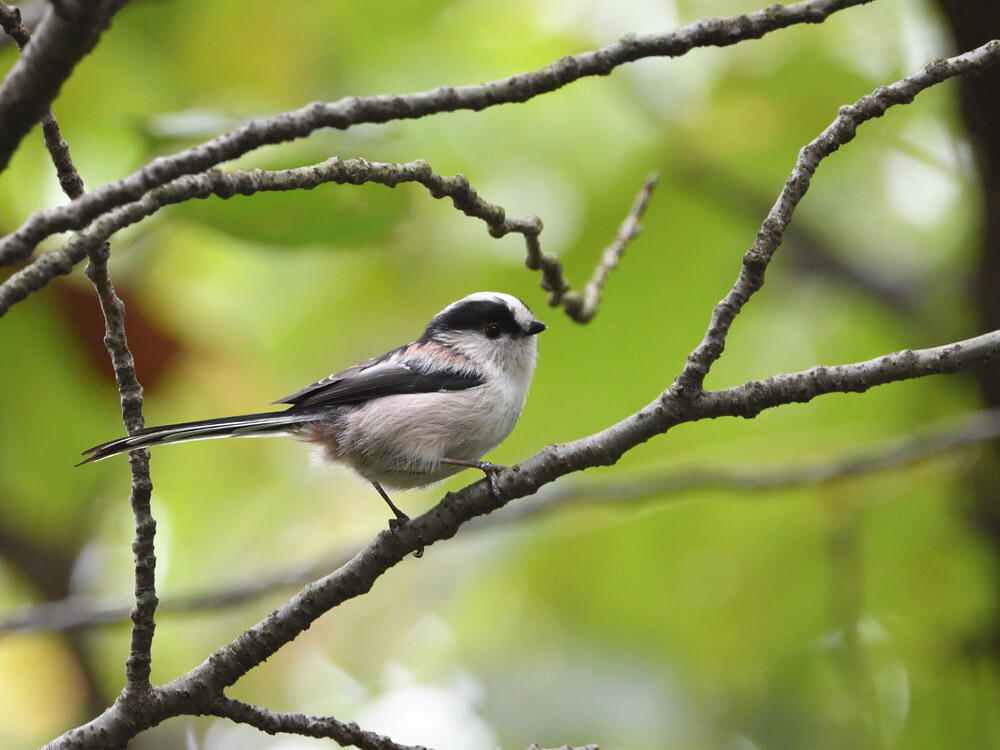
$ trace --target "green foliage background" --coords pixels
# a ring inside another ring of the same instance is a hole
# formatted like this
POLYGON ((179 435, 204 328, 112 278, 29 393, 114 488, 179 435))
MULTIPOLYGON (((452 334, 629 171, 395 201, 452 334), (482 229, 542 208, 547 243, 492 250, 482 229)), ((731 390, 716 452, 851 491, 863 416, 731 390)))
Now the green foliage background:
MULTIPOLYGON (((387 161, 426 159, 440 174, 464 173, 485 199, 544 220, 543 247, 559 253, 575 286, 581 286, 651 169, 663 175, 641 234, 608 284, 598 318, 583 328, 547 308, 517 236, 493 241, 482 226, 414 186, 321 187, 315 191, 198 202, 171 208, 112 239, 112 273, 126 301, 149 425, 253 410, 331 372, 411 339, 435 311, 467 293, 491 288, 519 295, 549 324, 528 406, 514 434, 490 459, 513 464, 550 443, 579 438, 625 417, 664 390, 698 342, 798 153, 846 104, 950 51, 938 19, 924 2, 886 0, 750 43, 633 65, 521 105, 329 133, 248 155, 238 167, 286 168, 338 156, 387 161)), ((965 516, 966 478, 978 456, 965 452, 882 474, 768 493, 713 488, 633 502, 581 503, 516 524, 480 524, 392 570, 368 596, 337 609, 230 693, 276 710, 336 715, 405 742, 450 748, 598 743, 604 748, 1000 747, 1000 679, 993 666, 964 649, 996 610, 996 561, 965 516)), ((255 117, 347 95, 418 91, 495 79, 607 43, 626 31, 661 31, 702 17, 755 10, 747 0, 355 3, 174 0, 130 5, 68 83, 53 107, 89 188, 255 117)), ((977 333, 965 291, 977 229, 976 184, 949 83, 861 128, 857 140, 823 164, 761 291, 738 319, 708 387, 955 340, 977 333), (810 271, 802 256, 819 251, 914 291, 912 308, 902 313, 839 277, 810 271)), ((4 533, 73 564, 72 593, 127 602, 131 588, 131 521, 125 458, 74 470, 79 450, 121 433, 116 389, 93 324, 96 304, 80 271, 14 308, 0 324, 0 524, 4 533)), ((361 546, 385 524, 386 510, 371 489, 336 469, 309 469, 308 449, 289 441, 215 441, 154 451, 152 463, 161 600, 215 590, 361 546)), ((752 420, 684 425, 628 454, 618 466, 567 478, 566 485, 591 488, 694 468, 773 469, 863 452, 977 406, 974 380, 960 376, 912 382, 775 410, 752 420)), ((122 685, 129 630, 114 624, 68 638, 53 634, 0 636, 0 745, 27 749, 89 718, 94 705, 112 701, 122 685)), ((233 608, 160 615, 153 655, 153 680, 170 681, 272 610, 287 589, 233 608)), ((9 231, 39 207, 62 202, 37 131, 22 147, 0 185, 0 226, 9 231)), ((145 736, 137 746, 260 747, 290 743, 218 722, 176 720, 145 736)), ((12 612, 43 597, 31 579, 0 559, 0 611, 12 612)), ((478 477, 466 472, 444 485, 397 498, 412 514, 478 477)), ((0 54, 6 69, 17 55, 9 44, 0 54)))

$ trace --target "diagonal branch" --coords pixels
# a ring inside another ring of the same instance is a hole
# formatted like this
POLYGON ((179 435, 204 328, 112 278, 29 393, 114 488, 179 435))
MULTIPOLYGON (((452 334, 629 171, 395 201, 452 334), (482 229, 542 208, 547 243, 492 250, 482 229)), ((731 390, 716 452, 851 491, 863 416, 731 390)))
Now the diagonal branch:
MULTIPOLYGON (((630 503, 704 490, 731 490, 743 493, 835 482, 911 466, 920 462, 969 449, 1000 437, 1000 408, 968 414, 927 431, 899 438, 849 455, 780 467, 698 468, 615 482, 555 483, 505 509, 505 513, 490 516, 487 522, 474 528, 485 531, 570 506, 630 503)), ((214 591, 164 600, 157 611, 173 613, 213 611, 237 605, 295 586, 301 586, 344 564, 351 556, 341 553, 318 559, 311 563, 231 582, 214 591)), ((64 599, 28 606, 0 621, 0 634, 69 631, 125 621, 129 616, 130 606, 86 596, 71 596, 64 599)))
POLYGON ((730 326, 750 297, 763 286, 765 272, 784 235, 793 213, 808 189, 812 178, 821 161, 854 138, 858 127, 865 122, 882 116, 892 106, 910 103, 920 92, 950 78, 961 75, 975 75, 1000 62, 1000 41, 994 40, 967 53, 943 60, 934 60, 914 74, 859 99, 855 104, 842 107, 836 119, 815 139, 801 150, 794 168, 749 251, 744 256, 742 269, 736 282, 728 294, 714 309, 708 329, 701 344, 689 355, 687 363, 674 385, 676 392, 694 395, 700 392, 711 366, 721 357, 730 326))
POLYGON ((342 746, 352 746, 364 750, 430 750, 421 746, 413 746, 396 743, 388 737, 361 729, 355 722, 342 722, 332 717, 319 717, 296 713, 278 713, 222 696, 201 709, 207 715, 230 719, 237 723, 247 724, 269 734, 287 733, 311 737, 332 739, 342 746))
POLYGON ((1000 358, 1000 330, 959 342, 922 350, 905 350, 863 362, 785 374, 723 390, 703 392, 698 398, 681 397, 671 388, 637 413, 602 431, 576 441, 549 446, 521 464, 513 466, 497 476, 498 494, 483 479, 456 493, 447 493, 438 505, 394 531, 383 531, 351 560, 328 576, 309 584, 270 615, 209 656, 202 664, 166 685, 152 688, 156 700, 138 715, 122 700, 91 722, 53 741, 48 747, 104 747, 109 736, 121 739, 176 715, 201 710, 223 697, 223 691, 311 626, 322 615, 342 603, 368 592, 382 575, 413 552, 454 536, 462 525, 539 490, 559 477, 589 468, 612 465, 626 452, 682 423, 728 416, 754 417, 763 410, 793 403, 804 403, 828 393, 865 392, 874 386, 937 374, 952 374, 1000 358))
POLYGON ((564 306, 568 315, 574 320, 581 323, 589 322, 595 315, 600 302, 603 288, 610 274, 617 266, 627 246, 641 231, 640 221, 659 179, 658 173, 653 173, 647 179, 625 220, 621 224, 618 234, 611 244, 606 247, 592 276, 582 292, 569 293, 565 297, 564 306))
MULTIPOLYGON (((0 173, 4 170, 24 137, 40 119, 76 66, 96 45, 101 35, 109 26, 114 15, 126 4, 127 0, 62 0, 52 4, 36 31, 34 39, 0 84, 0 140, 0 173)), ((6 13, 15 12, 4 3, 3 8, 6 13)))
MULTIPOLYGON (((911 466, 923 461, 979 446, 1000 436, 1000 408, 962 416, 948 424, 928 431, 898 439, 853 454, 781 467, 769 466, 692 469, 640 478, 630 481, 572 484, 561 482, 528 498, 503 514, 503 521, 512 522, 570 505, 609 504, 637 502, 669 495, 676 496, 700 490, 736 490, 744 500, 747 492, 784 489, 806 485, 813 486, 911 466)), ((38 620, 45 618, 45 607, 64 604, 58 602, 37 608, 38 620)), ((94 608, 94 624, 100 624, 101 610, 94 608)), ((120 608, 118 620, 123 619, 124 610, 120 608)), ((67 608, 72 600, 64 600, 67 608)))
POLYGON ((123 744, 138 732, 182 713, 198 712, 224 698, 224 691, 312 625, 323 614, 347 600, 367 593, 384 573, 411 553, 455 535, 463 524, 534 492, 562 476, 592 467, 612 465, 628 451, 682 423, 725 416, 752 418, 765 409, 793 403, 804 403, 827 393, 860 393, 878 385, 932 375, 959 372, 1000 358, 1000 330, 931 349, 898 351, 869 361, 786 374, 718 391, 703 391, 702 383, 712 363, 720 356, 728 328, 744 303, 762 285, 764 272, 820 160, 851 139, 858 124, 884 113, 888 107, 911 101, 921 90, 957 74, 973 74, 1000 59, 1000 42, 992 42, 969 53, 933 63, 911 76, 842 109, 837 121, 805 149, 752 249, 747 254, 737 284, 715 311, 710 330, 672 386, 644 408, 604 430, 574 442, 549 446, 528 460, 497 475, 493 484, 482 480, 456 493, 448 493, 436 507, 395 530, 381 532, 367 547, 333 573, 306 586, 273 613, 209 656, 201 665, 164 686, 149 687, 150 700, 138 704, 124 695, 97 719, 53 741, 50 746, 92 747, 123 744))
POLYGON ((604 47, 561 59, 536 70, 485 83, 401 95, 351 96, 332 103, 315 102, 293 111, 251 121, 233 131, 169 157, 160 157, 118 182, 107 184, 64 206, 36 212, 14 232, 0 240, 0 264, 10 264, 28 257, 44 238, 60 232, 82 229, 101 215, 119 206, 139 200, 144 193, 184 175, 197 174, 263 146, 304 138, 320 128, 346 129, 361 124, 413 119, 439 113, 466 110, 477 111, 503 104, 524 102, 587 77, 608 75, 622 65, 649 57, 678 57, 697 47, 729 45, 798 24, 823 22, 828 16, 840 10, 867 3, 873 0, 809 0, 791 5, 773 5, 746 15, 700 20, 673 31, 656 34, 631 33, 604 47))
POLYGON ((803 403, 823 394, 838 392, 864 392, 873 386, 936 374, 950 374, 1000 358, 1000 331, 932 349, 899 351, 870 361, 776 376, 720 391, 705 392, 700 400, 682 400, 668 391, 637 413, 603 431, 571 443, 549 446, 531 459, 498 475, 502 499, 492 496, 484 480, 455 493, 449 493, 440 504, 393 533, 383 531, 372 544, 335 573, 307 587, 266 620, 251 628, 233 643, 190 673, 191 679, 229 686, 245 673, 247 657, 266 659, 280 646, 273 638, 294 637, 324 611, 369 590, 380 575, 417 549, 453 536, 464 522, 502 507, 512 500, 530 494, 565 474, 615 463, 625 452, 681 423, 727 416, 753 417, 765 409, 792 403, 803 403), (224 666, 229 648, 243 657, 224 666), (311 618, 306 622, 292 622, 292 612, 311 618))

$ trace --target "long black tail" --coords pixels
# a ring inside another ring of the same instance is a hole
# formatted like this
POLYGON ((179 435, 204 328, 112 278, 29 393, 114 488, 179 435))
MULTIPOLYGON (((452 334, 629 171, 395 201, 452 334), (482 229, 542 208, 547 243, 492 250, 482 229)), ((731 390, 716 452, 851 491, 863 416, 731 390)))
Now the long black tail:
POLYGON ((100 460, 133 449, 163 444, 216 438, 239 437, 276 436, 292 433, 295 425, 324 418, 322 412, 293 412, 262 413, 220 418, 141 429, 129 436, 98 445, 81 452, 85 458, 77 466, 100 460))

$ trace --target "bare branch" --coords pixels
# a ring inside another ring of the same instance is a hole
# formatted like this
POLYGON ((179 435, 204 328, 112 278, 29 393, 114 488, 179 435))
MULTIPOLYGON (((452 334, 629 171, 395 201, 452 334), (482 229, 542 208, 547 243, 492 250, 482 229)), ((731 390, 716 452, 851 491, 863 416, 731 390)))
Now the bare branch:
POLYGON ((9 37, 17 44, 20 49, 24 48, 30 40, 30 33, 22 22, 21 14, 19 8, 8 6, 6 3, 0 2, 0 26, 9 37))
MULTIPOLYGON (((129 453, 131 480, 130 502, 135 520, 135 538, 132 544, 135 562, 135 603, 130 616, 133 624, 129 657, 126 662, 126 693, 147 694, 150 688, 151 652, 155 625, 154 616, 158 602, 155 586, 155 553, 154 542, 156 523, 151 511, 152 483, 149 470, 149 450, 140 450, 129 453)), ((135 373, 133 356, 128 346, 124 325, 124 304, 114 291, 107 265, 110 249, 105 242, 92 250, 86 272, 97 292, 105 319, 106 331, 104 341, 112 361, 119 390, 124 425, 130 434, 144 425, 142 388, 135 373)))
POLYGON ((601 299, 602 289, 610 274, 617 266, 628 243, 641 232, 640 221, 659 178, 658 173, 653 173, 647 179, 628 215, 622 223, 615 239, 603 252, 600 261, 582 293, 571 293, 566 295, 564 306, 568 315, 574 320, 581 323, 589 322, 595 315, 601 299))
POLYGON ((223 691, 300 634, 327 611, 370 590, 380 576, 417 550, 454 536, 464 523, 499 509, 515 499, 530 495, 561 476, 589 468, 614 464, 625 452, 681 423, 727 416, 753 417, 765 409, 792 403, 803 403, 826 393, 863 392, 878 385, 937 374, 955 373, 1000 358, 1000 331, 936 348, 898 352, 864 362, 832 367, 818 367, 722 390, 702 393, 697 399, 681 398, 671 388, 640 411, 600 432, 570 443, 551 445, 523 463, 511 467, 497 476, 498 495, 485 479, 446 496, 430 510, 393 531, 382 531, 369 545, 338 570, 306 586, 266 618, 208 657, 201 665, 162 687, 151 687, 154 698, 137 717, 122 699, 93 721, 52 742, 49 747, 104 747, 109 731, 122 732, 124 724, 140 730, 195 707, 210 705, 223 691))
POLYGON ((295 713, 285 713, 275 712, 222 696, 201 709, 205 714, 227 719, 252 726, 269 734, 287 733, 311 737, 332 739, 342 746, 351 746, 366 750, 430 750, 421 746, 413 746, 396 743, 388 737, 362 729, 354 722, 341 722, 333 717, 318 717, 295 713))
MULTIPOLYGON (((135 605, 131 613, 133 624, 130 655, 126 663, 127 684, 126 693, 148 693, 155 608, 157 604, 154 573, 155 567, 154 539, 156 525, 151 513, 150 502, 152 486, 148 465, 148 450, 129 455, 132 483, 130 499, 136 522, 136 536, 133 548, 135 555, 135 605)), ((119 388, 124 425, 130 433, 143 426, 142 403, 142 389, 135 373, 133 356, 128 346, 124 325, 124 305, 114 290, 107 267, 110 248, 106 242, 87 248, 91 260, 85 271, 95 287, 105 319, 106 331, 104 340, 110 356, 119 388)), ((44 139, 56 169, 62 189, 71 200, 84 195, 84 184, 73 162, 68 145, 62 137, 58 123, 50 107, 46 105, 41 117, 44 139)), ((0 23, 23 51, 30 42, 30 34, 21 22, 18 12, 0 3, 0 23)))
MULTIPOLYGON (((730 326, 744 304, 762 286, 765 271, 820 161, 853 137, 857 126, 953 75, 973 74, 1000 60, 1000 41, 932 65, 843 109, 835 122, 802 152, 785 187, 744 260, 742 272, 730 293, 715 309, 709 329, 673 385, 643 409, 600 432, 572 442, 549 446, 523 463, 446 496, 434 508, 393 531, 385 531, 340 568, 301 589, 282 606, 186 674, 161 687, 149 685, 149 652, 156 599, 153 587, 153 520, 149 513, 148 456, 133 454, 133 505, 136 517, 136 609, 126 691, 101 716, 53 741, 51 747, 123 747, 136 733, 181 713, 206 713, 249 722, 267 731, 292 731, 347 740, 359 747, 399 748, 391 741, 328 718, 275 713, 227 699, 223 692, 335 607, 370 590, 384 573, 415 551, 453 536, 463 524, 534 492, 565 475, 591 467, 610 465, 631 449, 681 423, 724 416, 753 417, 769 407, 809 401, 826 393, 863 392, 874 386, 934 374, 953 373, 1000 358, 1000 331, 931 349, 901 351, 864 362, 780 375, 718 391, 704 391, 703 380, 722 352, 730 326)), ((351 98, 332 104, 317 103, 293 113, 258 121, 172 158, 157 160, 125 180, 73 200, 69 206, 35 214, 17 232, 0 242, 0 257, 11 260, 27 257, 41 238, 72 228, 82 232, 62 248, 91 255, 90 274, 106 308, 109 347, 119 379, 126 425, 141 423, 141 396, 121 324, 123 310, 106 277, 104 232, 124 215, 125 224, 147 215, 180 184, 205 190, 230 178, 212 167, 266 143, 302 137, 318 127, 349 127, 358 123, 411 118, 454 109, 478 109, 506 102, 523 101, 588 75, 606 74, 623 63, 653 55, 679 55, 698 44, 726 44, 760 35, 790 23, 817 22, 830 13, 866 0, 814 0, 787 7, 778 6, 734 19, 703 21, 668 35, 630 35, 608 47, 554 63, 536 72, 489 84, 397 97, 351 98)), ((457 207, 486 221, 492 231, 504 231, 508 223, 458 178, 439 178, 430 190, 450 196, 457 207)), ((634 233, 651 185, 647 187, 584 291, 581 311, 590 299, 599 299, 601 286, 634 233)), ((72 257, 50 252, 12 278, 21 279, 8 294, 26 293, 25 279, 38 281, 47 268, 73 267, 72 257)), ((521 231, 552 293, 563 295, 553 271, 545 269, 538 239, 539 226, 505 230, 521 231)), ((57 7, 77 10, 77 3, 63 0, 57 7)))
POLYGON ((702 342, 689 356, 686 366, 675 382, 676 392, 694 395, 701 391, 705 378, 714 362, 722 355, 730 326, 750 297, 762 287, 766 269, 780 244, 793 213, 808 189, 813 175, 822 160, 853 139, 860 124, 882 116, 892 106, 910 103, 922 91, 952 77, 960 75, 978 75, 987 68, 1000 62, 1000 41, 994 40, 972 51, 947 59, 933 61, 912 75, 888 86, 880 87, 854 104, 842 107, 836 119, 815 139, 801 150, 794 168, 749 251, 744 255, 742 271, 732 289, 713 311, 708 329, 702 342))
MULTIPOLYGON (((158 607, 158 612, 179 613, 193 611, 203 611, 233 606, 277 590, 301 586, 322 576, 346 563, 354 553, 353 551, 333 554, 306 565, 299 565, 281 571, 255 574, 245 581, 228 583, 223 590, 167 599, 158 607)), ((0 623, 0 633, 63 631, 124 621, 129 618, 130 606, 117 601, 86 596, 74 596, 25 608, 0 623)))
MULTIPOLYGON (((735 469, 693 469, 618 482, 561 482, 547 486, 476 525, 475 530, 484 531, 569 506, 631 502, 704 490, 731 490, 745 493, 827 483, 897 469, 966 449, 1000 437, 1000 408, 969 414, 932 429, 853 454, 782 467, 746 467, 735 469)), ((228 583, 217 591, 182 597, 165 598, 158 609, 160 613, 202 612, 234 606, 294 586, 301 586, 344 564, 351 556, 345 552, 304 565, 228 583)), ((0 634, 64 631, 121 622, 129 618, 130 606, 80 595, 29 606, 0 622, 0 634)))
MULTIPOLYGON (((214 168, 197 175, 187 175, 148 192, 140 200, 113 210, 55 250, 44 254, 0 284, 0 317, 12 306, 43 287, 53 278, 70 272, 74 266, 99 248, 117 231, 145 219, 166 206, 213 195, 226 199, 236 195, 248 196, 258 192, 308 190, 329 183, 357 185, 375 183, 393 187, 403 183, 416 182, 426 187, 434 198, 450 198, 455 208, 486 223, 491 236, 500 238, 512 233, 524 235, 526 247, 526 266, 542 272, 541 286, 549 292, 549 304, 556 305, 565 302, 569 315, 579 322, 586 322, 593 317, 600 299, 600 288, 617 262, 626 245, 639 231, 638 222, 655 182, 652 178, 648 181, 614 243, 605 252, 587 287, 586 305, 574 307, 564 294, 570 287, 555 254, 542 252, 539 238, 543 223, 535 216, 512 219, 507 217, 504 209, 481 198, 462 174, 447 177, 436 174, 424 160, 398 164, 374 162, 361 158, 344 160, 334 157, 318 164, 298 168, 272 171, 258 169, 226 173, 214 168)), ((72 180, 76 170, 72 170, 64 179, 72 180)))
POLYGON ((457 87, 441 87, 431 91, 408 94, 345 98, 333 103, 315 102, 297 110, 251 121, 233 131, 169 157, 158 158, 128 177, 101 187, 67 205, 36 212, 19 229, 0 240, 0 264, 9 264, 28 257, 42 239, 60 232, 82 229, 102 214, 140 199, 148 191, 185 175, 197 174, 265 145, 275 144, 306 137, 319 128, 347 129, 355 125, 414 119, 434 114, 462 110, 476 111, 503 104, 524 102, 587 77, 607 75, 624 64, 651 57, 678 57, 697 47, 729 45, 801 23, 820 23, 836 11, 868 3, 872 0, 809 0, 788 6, 776 5, 746 15, 701 20, 673 31, 656 34, 629 34, 605 47, 560 59, 537 70, 486 83, 457 87))
POLYGON ((257 624, 185 676, 161 688, 164 692, 190 696, 193 690, 214 691, 228 687, 308 627, 321 614, 351 598, 367 593, 378 578, 412 552, 453 536, 460 526, 472 518, 490 513, 514 499, 528 495, 561 476, 588 468, 613 464, 627 451, 680 423, 723 416, 753 417, 764 409, 791 403, 802 403, 823 394, 838 392, 863 392, 877 385, 934 374, 955 373, 1000 357, 1000 331, 928 350, 905 350, 865 362, 827 368, 821 367, 705 394, 697 400, 680 399, 669 390, 641 411, 598 433, 570 443, 549 446, 534 457, 497 475, 500 497, 494 495, 484 479, 456 493, 448 493, 438 505, 393 532, 385 531, 341 569, 303 589, 265 620, 257 624))
MULTIPOLYGON (((61 136, 58 124, 50 107, 46 106, 40 117, 45 142, 56 167, 61 186, 64 192, 71 200, 84 194, 83 184, 70 156, 68 146, 61 136)), ((0 1, 0 25, 6 33, 17 45, 22 52, 31 40, 31 34, 22 21, 20 11, 0 1)))
MULTIPOLYGON (((523 463, 499 475, 500 489, 520 497, 532 493, 562 475, 587 468, 614 464, 625 452, 679 424, 687 422, 729 416, 752 418, 764 410, 792 403, 804 403, 828 393, 862 393, 878 385, 937 374, 958 373, 1000 357, 1000 330, 960 342, 923 350, 904 350, 864 362, 830 367, 817 367, 797 373, 778 375, 763 381, 752 381, 733 388, 703 392, 698 399, 680 398, 671 388, 643 409, 607 429, 571 443, 550 446, 523 463)), ((993 427, 970 427, 968 441, 986 439, 993 427)), ((495 510, 486 498, 489 508, 477 514, 495 510)), ((425 544, 431 541, 424 531, 425 544)))
MULTIPOLYGON (((17 14, 18 22, 25 30, 36 27, 40 23, 48 9, 48 3, 44 0, 29 0, 15 7, 3 3, 3 8, 0 13, 5 16, 9 14, 17 14)), ((0 26, 7 32, 7 37, 0 36, 0 48, 13 41, 21 46, 21 42, 17 38, 6 26, 6 22, 0 22, 0 26)))
POLYGON ((892 441, 877 448, 869 448, 856 454, 780 467, 709 468, 679 471, 625 482, 577 483, 560 483, 548 487, 510 508, 500 517, 505 522, 512 522, 566 506, 640 501, 702 490, 730 490, 745 493, 835 482, 901 468, 964 449, 975 447, 1000 437, 1000 408, 967 415, 931 430, 892 441))
MULTIPOLYGON (((79 61, 92 50, 115 14, 126 4, 127 0, 63 0, 49 4, 50 8, 37 29, 34 41, 26 49, 24 54, 7 74, 0 86, 0 110, 5 114, 0 120, 0 172, 5 168, 24 137, 41 118, 79 61)), ((10 8, 4 4, 5 12, 11 12, 10 8)))

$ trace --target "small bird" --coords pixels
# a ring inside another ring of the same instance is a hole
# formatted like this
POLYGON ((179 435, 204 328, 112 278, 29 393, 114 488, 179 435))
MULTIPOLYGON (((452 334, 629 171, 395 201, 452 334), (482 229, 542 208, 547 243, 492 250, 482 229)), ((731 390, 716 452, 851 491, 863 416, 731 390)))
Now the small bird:
POLYGON ((290 404, 285 411, 234 416, 140 429, 129 436, 95 446, 81 453, 86 457, 78 466, 131 450, 163 444, 214 438, 287 435, 316 445, 321 459, 347 466, 370 482, 395 515, 389 524, 393 529, 410 519, 391 500, 385 489, 407 489, 429 485, 468 468, 482 469, 497 492, 495 475, 505 467, 479 460, 496 447, 511 433, 524 407, 537 357, 537 334, 546 328, 520 299, 503 293, 480 292, 456 301, 433 317, 420 339, 331 375, 273 404, 290 404))

